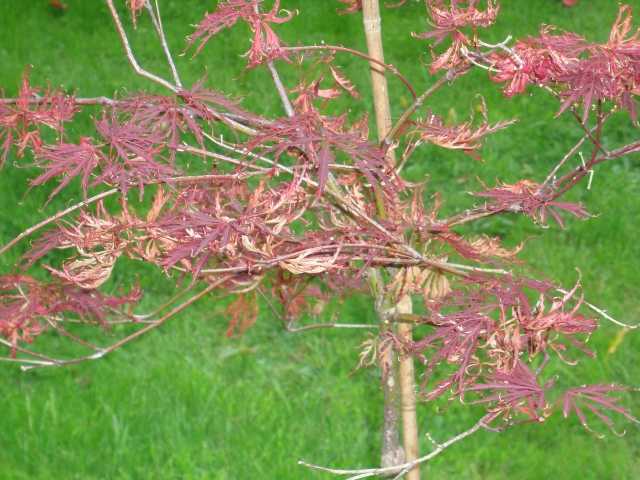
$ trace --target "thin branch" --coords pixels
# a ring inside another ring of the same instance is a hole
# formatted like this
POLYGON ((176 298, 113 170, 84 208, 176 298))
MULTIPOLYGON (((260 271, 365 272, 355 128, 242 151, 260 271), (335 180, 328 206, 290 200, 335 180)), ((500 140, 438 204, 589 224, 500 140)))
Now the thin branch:
POLYGON ((118 192, 119 188, 113 188, 82 201, 66 209, 61 211, 34 225, 21 233, 12 240, 0 248, 0 255, 4 254, 7 251, 22 240, 42 228, 72 212, 108 197, 118 192))
POLYGON ((321 323, 305 325, 300 327, 293 327, 289 324, 285 325, 286 330, 291 333, 297 333, 311 330, 324 329, 334 328, 339 329, 377 329, 381 328, 377 325, 371 324, 356 324, 338 323, 333 322, 329 323, 321 323))
MULTIPOLYGON (((201 156, 204 156, 227 162, 232 164, 249 168, 256 170, 259 170, 265 173, 269 171, 269 169, 265 168, 224 155, 204 149, 185 144, 181 144, 177 149, 178 152, 186 152, 201 156)), ((292 170, 287 167, 279 165, 275 162, 271 162, 276 168, 289 173, 293 173, 292 170)))
POLYGON ((385 136, 381 143, 384 146, 392 145, 393 143, 404 126, 415 112, 423 105, 426 100, 444 85, 452 80, 455 76, 455 71, 448 71, 445 75, 441 76, 437 81, 422 94, 414 100, 411 106, 406 109, 398 120, 385 136))
POLYGON ((377 476, 397 475, 393 478, 399 479, 417 465, 424 463, 434 458, 453 445, 475 433, 482 428, 485 428, 487 423, 492 419, 495 414, 488 414, 480 419, 477 423, 467 430, 438 445, 433 451, 413 461, 389 467, 383 468, 347 469, 341 469, 326 467, 308 463, 302 460, 298 461, 298 464, 314 470, 330 473, 337 475, 348 476, 347 480, 357 480, 377 476))
MULTIPOLYGON (((98 97, 82 97, 78 98, 72 97, 73 103, 77 105, 95 105, 112 106, 121 103, 120 101, 104 96, 100 96, 98 97)), ((26 101, 31 104, 37 104, 49 101, 49 98, 38 95, 35 95, 26 101)), ((19 101, 24 103, 24 99, 18 98, 0 98, 0 104, 9 105, 15 104, 19 101)))
POLYGON ((151 0, 147 0, 145 6, 152 20, 155 29, 157 33, 163 49, 166 58, 169 65, 176 85, 178 89, 182 89, 182 84, 172 55, 163 29, 162 20, 160 13, 158 0, 155 0, 155 13, 150 1, 151 0))
POLYGON ((155 316, 165 309, 173 304, 176 300, 184 295, 188 292, 194 287, 191 283, 190 285, 176 293, 166 301, 147 314, 137 314, 133 315, 133 319, 139 322, 146 321, 150 318, 155 316))
MULTIPOLYGON (((392 241, 397 244, 400 249, 423 265, 460 276, 468 276, 466 272, 478 272, 496 274, 508 274, 506 270, 496 269, 488 269, 432 260, 421 254, 402 239, 393 235, 382 225, 366 213, 348 197, 342 193, 334 179, 330 177, 327 183, 325 191, 348 213, 360 219, 364 220, 392 241)), ((260 167, 242 162, 233 158, 203 149, 184 144, 179 147, 179 151, 187 152, 207 156, 251 168, 260 168, 260 167)), ((293 170, 267 158, 261 157, 265 161, 280 170, 293 174, 293 170)), ((314 188, 318 188, 318 183, 305 176, 302 180, 308 185, 314 188)), ((232 271, 239 271, 235 267, 232 271)))
POLYGON ((20 370, 27 371, 38 368, 49 367, 58 367, 76 364, 86 361, 99 359, 162 325, 168 320, 200 299, 230 279, 230 276, 226 276, 210 284, 200 292, 174 308, 153 323, 146 324, 145 327, 105 348, 99 350, 93 354, 71 359, 51 359, 36 363, 29 361, 30 365, 22 365, 20 370))
POLYGON ((342 52, 367 60, 390 72, 400 80, 407 88, 415 100, 417 95, 415 90, 409 81, 399 71, 395 66, 391 65, 357 50, 342 46, 330 45, 313 45, 311 46, 284 47, 284 50, 293 52, 298 51, 320 51, 324 50, 342 52))
POLYGON ((142 68, 137 61, 131 48, 130 43, 119 16, 117 10, 114 5, 113 0, 105 0, 115 24, 117 32, 119 36, 129 62, 136 73, 170 90, 175 93, 179 91, 178 87, 170 82, 142 68))
MULTIPOLYGON (((619 321, 614 318, 610 315, 604 310, 586 301, 583 301, 584 305, 599 315, 603 318, 618 326, 623 327, 629 329, 635 329, 640 327, 640 324, 627 324, 619 321)), ((557 291, 565 295, 567 295, 569 292, 563 289, 556 288, 557 291)))
POLYGON ((288 117, 293 117, 295 113, 294 109, 288 96, 287 92, 275 67, 272 61, 267 62, 267 66, 270 72, 279 95, 281 99, 283 106, 288 117))
MULTIPOLYGON (((552 170, 547 177, 541 186, 543 187, 549 184, 554 178, 557 173, 560 169, 566 162, 569 159, 575 154, 588 138, 588 135, 585 134, 567 153, 558 163, 552 170)), ((595 131, 595 126, 592 130, 592 132, 595 131)))

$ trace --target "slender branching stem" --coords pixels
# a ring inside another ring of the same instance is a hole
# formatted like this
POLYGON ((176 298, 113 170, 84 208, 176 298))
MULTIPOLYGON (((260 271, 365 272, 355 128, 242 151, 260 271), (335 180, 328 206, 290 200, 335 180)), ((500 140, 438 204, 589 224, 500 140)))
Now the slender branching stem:
POLYGON ((162 325, 168 320, 210 293, 231 278, 230 276, 225 276, 211 283, 204 289, 181 304, 172 309, 153 323, 148 323, 142 328, 122 339, 105 348, 99 350, 94 354, 78 357, 71 359, 49 359, 37 363, 31 362, 25 362, 30 364, 21 366, 22 371, 29 371, 37 368, 50 367, 58 367, 71 365, 81 363, 85 361, 99 359, 146 334, 162 325))
POLYGON ((115 24, 116 29, 127 58, 132 67, 137 74, 150 80, 170 90, 176 94, 180 89, 174 84, 161 77, 142 68, 134 55, 127 35, 115 6, 113 0, 105 0, 115 24))
POLYGON ((437 445, 433 451, 411 461, 401 464, 388 467, 376 468, 350 469, 343 469, 328 467, 312 464, 302 460, 297 463, 300 465, 315 470, 348 477, 346 480, 356 480, 373 477, 395 475, 394 479, 400 479, 418 465, 429 461, 436 457, 455 444, 479 431, 480 429, 487 428, 487 424, 492 420, 493 414, 488 414, 482 418, 470 428, 452 437, 446 441, 437 445))
POLYGON ((386 146, 392 145, 395 141, 402 130, 413 114, 424 105, 424 102, 443 86, 456 77, 454 73, 446 72, 448 73, 442 76, 422 94, 416 98, 412 104, 402 113, 400 117, 384 137, 381 143, 386 146))
POLYGON ((294 52, 313 51, 343 52, 366 60, 383 69, 388 71, 398 78, 406 87, 414 99, 415 99, 417 95, 414 88, 405 76, 400 73, 396 67, 379 59, 354 49, 342 46, 332 45, 313 45, 309 46, 285 47, 285 50, 294 52))
POLYGON ((271 61, 266 63, 269 70, 275 85, 278 93, 281 99, 283 106, 288 117, 293 117, 295 112, 287 93, 286 89, 283 84, 274 63, 271 61))
POLYGON ((9 242, 0 248, 0 255, 3 254, 23 239, 31 235, 42 228, 58 220, 72 212, 85 207, 91 204, 113 195, 119 192, 119 188, 114 188, 95 195, 87 199, 77 203, 55 214, 25 230, 9 242))
POLYGON ((163 27, 158 0, 154 0, 155 6, 155 11, 151 4, 151 0, 147 0, 145 6, 148 12, 158 36, 164 53, 170 68, 175 84, 178 89, 182 89, 182 83, 169 47, 163 27))

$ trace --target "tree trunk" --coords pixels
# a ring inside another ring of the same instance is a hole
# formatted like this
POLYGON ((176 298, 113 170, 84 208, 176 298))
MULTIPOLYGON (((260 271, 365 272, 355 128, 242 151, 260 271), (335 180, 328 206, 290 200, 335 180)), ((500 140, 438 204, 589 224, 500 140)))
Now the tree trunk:
MULTIPOLYGON (((393 348, 379 350, 379 362, 382 373, 383 407, 383 420, 381 454, 381 466, 385 468, 404 463, 404 451, 400 443, 399 432, 400 410, 400 387, 398 379, 398 362, 396 353, 393 348)), ((375 300, 376 313, 380 322, 380 332, 381 336, 391 328, 389 320, 389 306, 386 300, 385 288, 380 270, 371 267, 368 272, 371 290, 375 300)))
MULTIPOLYGON (((397 380, 395 366, 396 353, 390 349, 387 355, 391 355, 391 367, 383 379, 384 402, 385 400, 382 454, 382 467, 398 464, 399 433, 397 402, 398 386, 400 390, 402 422, 403 426, 404 460, 408 462, 417 458, 419 447, 416 408, 415 377, 413 359, 409 354, 399 360, 399 386, 397 380)), ((379 66, 371 63, 372 86, 378 136, 381 141, 392 127, 392 122, 387 82, 384 73, 379 66)), ((384 58, 379 0, 362 0, 363 20, 369 56, 383 62, 384 58)), ((400 299, 394 309, 396 313, 412 313, 412 305, 410 296, 405 296, 400 299)), ((396 333, 405 341, 412 341, 412 326, 408 324, 400 324, 396 333)), ((420 476, 419 467, 417 466, 407 474, 407 480, 419 480, 420 476)), ((391 167, 396 166, 394 157, 391 152, 387 157, 391 167)), ((382 314, 381 319, 386 321, 386 315, 382 314)), ((382 328, 390 328, 384 324, 382 328)))

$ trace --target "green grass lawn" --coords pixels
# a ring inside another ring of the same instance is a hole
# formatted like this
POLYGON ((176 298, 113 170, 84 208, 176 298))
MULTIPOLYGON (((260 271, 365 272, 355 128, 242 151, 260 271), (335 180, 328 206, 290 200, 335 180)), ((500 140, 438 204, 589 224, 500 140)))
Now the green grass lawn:
MULTIPOLYGON (((70 368, 24 373, 6 364, 0 368, 0 479, 274 479, 329 478, 297 467, 297 459, 345 467, 372 466, 378 462, 381 418, 381 395, 377 373, 373 369, 349 375, 357 361, 362 332, 324 331, 287 334, 265 308, 256 327, 241 338, 225 338, 224 304, 204 300, 154 333, 100 361, 70 368)), ((528 239, 523 258, 549 278, 572 286, 580 268, 587 298, 629 324, 640 322, 638 292, 640 244, 637 240, 640 174, 637 156, 598 169, 590 191, 580 186, 570 198, 583 201, 596 216, 586 221, 569 221, 567 230, 539 228, 526 219, 502 218, 478 224, 473 228, 504 237, 509 245, 528 239)), ((133 74, 125 60, 103 1, 67 0, 68 10, 61 14, 49 9, 45 0, 0 2, 0 85, 9 96, 15 94, 22 72, 30 63, 32 83, 60 86, 81 96, 108 95, 156 88, 133 74)), ((448 118, 464 119, 477 101, 476 92, 484 94, 492 120, 518 117, 518 124, 490 139, 483 151, 484 163, 425 147, 406 169, 414 181, 428 174, 427 193, 445 192, 445 211, 473 203, 466 190, 479 187, 476 176, 491 184, 497 178, 508 182, 529 176, 540 179, 581 134, 568 117, 553 118, 558 104, 539 91, 508 101, 481 72, 473 72, 438 93, 428 107, 448 118)), ((542 425, 523 425, 501 434, 481 432, 447 451, 424 470, 429 479, 640 479, 638 427, 630 424, 626 436, 597 439, 576 422, 558 417, 542 425)), ((177 60, 186 84, 208 75, 207 85, 243 99, 243 104, 269 116, 283 115, 266 72, 244 69, 248 32, 241 27, 216 37, 196 60, 188 53, 177 60)), ((542 22, 581 32, 595 40, 605 40, 618 8, 614 0, 583 0, 578 8, 564 9, 559 0, 505 0, 498 24, 485 35, 488 42, 535 33, 542 22)), ((336 16, 334 0, 283 0, 282 7, 302 12, 295 20, 278 28, 287 43, 332 43, 365 49, 359 16, 336 16)), ((41 207, 53 185, 26 192, 26 182, 35 172, 9 162, 0 174, 0 244, 71 201, 73 189, 46 207, 41 207)), ((429 60, 425 43, 410 38, 411 32, 426 30, 421 3, 410 1, 406 8, 384 11, 385 56, 422 90, 432 82, 424 65, 429 60)), ((636 352, 640 346, 639 335, 630 332, 613 354, 606 353, 616 329, 606 324, 589 342, 599 357, 574 368, 560 368, 567 382, 575 384, 611 381, 637 386, 640 373, 636 352)), ((181 52, 191 28, 215 2, 199 0, 161 0, 165 25, 174 51, 181 52)), ((421 411, 420 426, 440 441, 471 426, 479 411, 454 407, 443 415, 426 405, 421 411)), ((173 283, 151 268, 124 261, 117 266, 111 286, 137 275, 146 293, 145 308, 170 294, 173 283)), ((141 63, 148 69, 167 73, 148 21, 144 18, 132 38, 141 63)), ((346 322, 374 322, 373 313, 365 298, 355 298, 340 308, 339 319, 346 322)), ((368 98, 368 73, 366 65, 342 55, 337 60, 368 98)), ((639 137, 623 115, 610 128, 604 142, 611 146, 639 137)), ((399 115, 409 100, 398 81, 390 80, 395 114, 399 115)), ((3 273, 9 271, 28 245, 24 243, 0 259, 3 273)), ((282 66, 283 79, 290 86, 296 81, 296 68, 282 66)), ((640 416, 640 396, 628 399, 631 411, 640 416)), ((74 127, 75 134, 88 127, 88 119, 74 127)), ((423 452, 430 447, 423 435, 423 452)), ((369 99, 360 108, 371 108, 369 99)))

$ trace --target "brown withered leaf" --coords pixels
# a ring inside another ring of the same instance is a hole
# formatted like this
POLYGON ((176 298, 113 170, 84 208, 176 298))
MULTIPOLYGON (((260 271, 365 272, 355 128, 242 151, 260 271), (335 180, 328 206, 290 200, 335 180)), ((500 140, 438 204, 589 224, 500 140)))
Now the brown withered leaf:
POLYGON ((354 369, 351 373, 355 373, 357 370, 373 366, 377 363, 378 350, 377 346, 379 338, 372 336, 361 343, 360 346, 361 350, 360 350, 358 363, 354 369))
POLYGON ((259 309, 255 292, 245 294, 239 294, 233 302, 229 304, 226 309, 226 313, 230 318, 226 334, 227 337, 231 337, 237 333, 241 335, 254 325, 257 319, 259 309))
POLYGON ((388 286, 389 291, 393 292, 395 298, 400 298, 405 295, 419 293, 428 274, 428 270, 413 266, 411 267, 399 269, 388 286))
POLYGON ((440 300, 451 292, 450 284, 448 278, 443 273, 429 269, 429 273, 424 282, 422 292, 425 300, 440 300))
POLYGON ((499 238, 497 237, 491 237, 486 235, 482 235, 470 241, 470 245, 480 256, 485 257, 513 258, 521 251, 524 245, 525 244, 521 243, 511 250, 503 247, 499 238))
POLYGON ((380 367, 383 379, 386 378, 392 366, 393 356, 393 339, 389 336, 379 336, 375 335, 368 338, 360 344, 359 360, 356 366, 350 373, 350 375, 361 369, 370 367, 378 364, 380 367))
POLYGON ((109 278, 116 262, 122 251, 109 252, 105 252, 91 253, 64 263, 62 270, 57 270, 49 266, 45 266, 53 275, 74 284, 82 289, 91 290, 96 289, 106 282, 109 278))
POLYGON ((152 205, 147 214, 146 218, 148 222, 153 222, 158 219, 162 209, 168 199, 164 193, 164 189, 160 186, 156 191, 152 205))
POLYGON ((60 0, 50 0, 49 3, 50 7, 58 11, 62 11, 63 12, 67 10, 68 9, 68 5, 64 3, 60 0))
POLYGON ((398 271, 387 288, 394 294, 395 298, 400 298, 405 295, 418 294, 422 294, 426 300, 437 300, 442 298, 448 294, 451 290, 448 278, 443 274, 435 270, 413 266, 413 267, 404 268, 398 271))
POLYGON ((310 253, 304 253, 298 257, 286 260, 279 263, 280 267, 294 274, 317 274, 325 272, 334 267, 339 254, 340 254, 340 248, 338 248, 332 257, 319 255, 312 256, 311 258, 310 253))
POLYGON ((330 70, 333 77, 337 85, 349 93, 353 98, 358 99, 361 97, 355 86, 346 76, 343 72, 341 72, 337 67, 329 66, 330 70))

